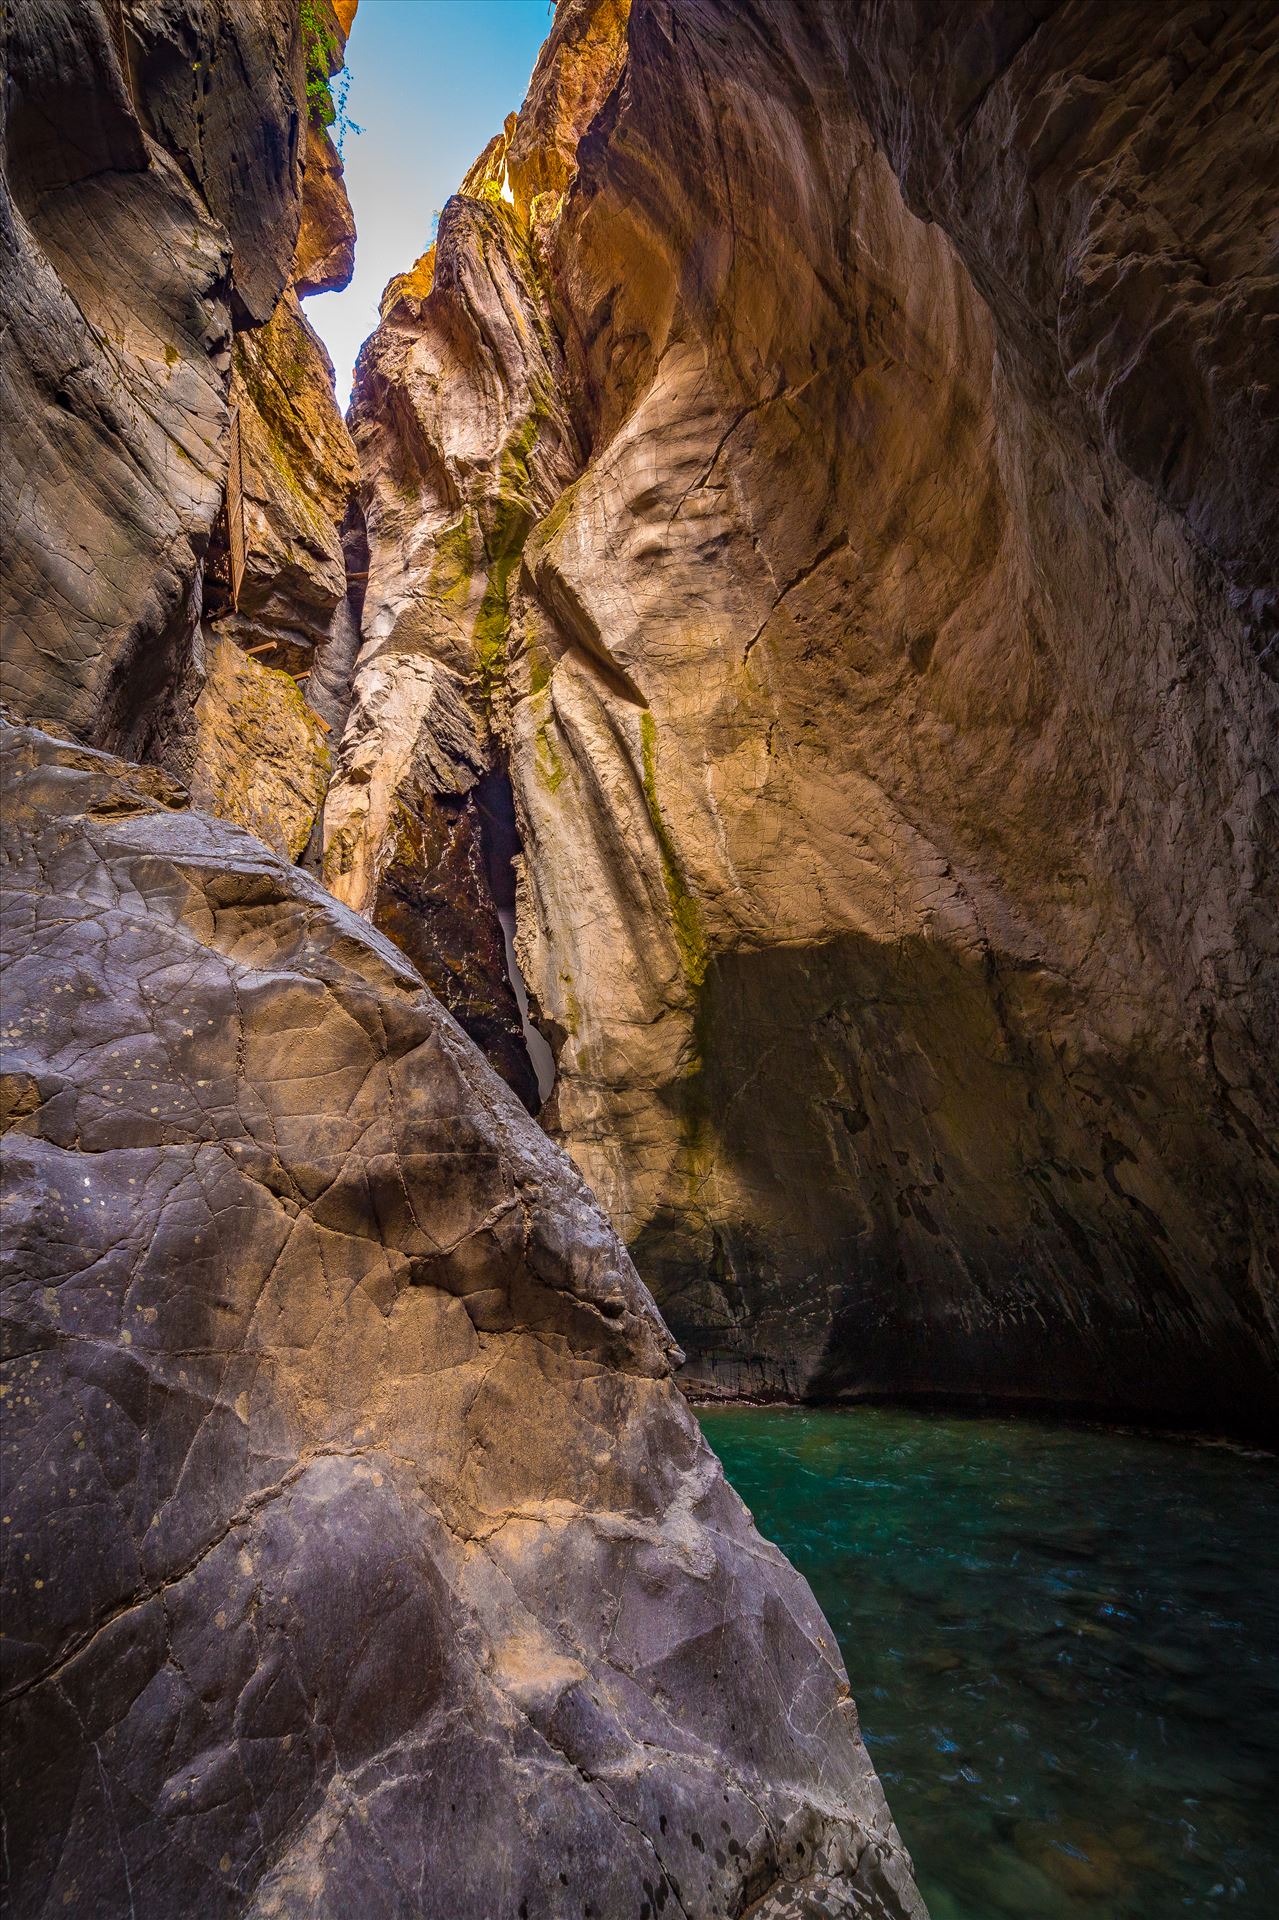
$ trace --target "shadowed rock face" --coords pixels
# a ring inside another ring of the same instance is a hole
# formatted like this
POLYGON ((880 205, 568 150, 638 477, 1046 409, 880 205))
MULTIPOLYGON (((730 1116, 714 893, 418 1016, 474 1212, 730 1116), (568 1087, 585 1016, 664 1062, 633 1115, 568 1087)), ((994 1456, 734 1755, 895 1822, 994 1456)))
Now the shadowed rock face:
MULTIPOLYGON (((444 216, 435 260, 398 284, 361 365, 355 413, 372 543, 365 657, 382 672, 394 637, 420 767, 464 709, 509 765, 523 844, 518 945, 533 1004, 558 1051, 552 1124, 597 1190, 690 1351, 690 1378, 713 1390, 989 1392, 1275 1432, 1279 1219, 1274 1111, 1277 708, 1269 667, 1276 571, 1276 339, 1263 203, 1276 170, 1274 10, 1186 5, 1164 29, 1106 7, 845 7, 816 0, 642 0, 561 8, 522 112, 489 147, 444 216), (477 522, 500 513, 513 433, 532 484, 518 561, 506 562, 500 628, 478 618, 487 575, 474 547, 453 567, 459 469, 477 522)), ((373 868, 386 834, 366 807, 358 858, 373 868)), ((418 796, 390 777, 379 819, 418 796)))
POLYGON ((916 211, 946 227, 1008 338, 1060 378, 1077 398, 1093 435, 1179 514, 1224 572, 1247 633, 1275 672, 1274 642, 1279 625, 1279 283, 1272 244, 1278 70, 1274 10, 1262 0, 1227 7, 1188 0, 1161 13, 1033 3, 961 5, 860 8, 849 52, 856 94, 916 211))
POLYGON ((769 1915, 923 1916, 861 1741, 838 1654, 803 1582, 753 1530, 670 1379, 671 1342, 631 1264, 565 1156, 543 1136, 390 944, 244 833, 190 811, 167 775, 5 727, 6 1523, 3 1531, 9 1911, 291 1916, 682 1914, 716 1920, 761 1898, 769 1915))
MULTIPOLYGON (((292 291, 349 278, 353 232, 338 160, 322 127, 307 121, 297 0, 253 0, 191 9, 177 0, 36 0, 6 30, 8 85, 3 199, 4 483, 3 696, 20 714, 163 763, 196 783, 202 798, 284 847, 297 841, 297 792, 315 785, 309 772, 274 789, 292 793, 288 820, 242 798, 260 785, 256 762, 328 762, 323 732, 345 713, 347 688, 316 687, 323 721, 281 693, 250 656, 231 662, 222 642, 273 652, 269 665, 301 675, 347 641, 353 610, 342 536, 353 527, 354 453, 332 393, 332 370, 292 291), (227 511, 244 527, 247 565, 232 615, 227 511), (227 465, 233 436, 241 452, 232 483, 227 465)), ((334 66, 341 57, 341 24, 333 18, 326 43, 334 66)), ((322 799, 322 780, 301 828, 305 846, 322 799)))
POLYGON ((122 38, 110 31, 115 8, 87 0, 37 0, 14 10, 6 25, 7 103, 2 301, 9 329, 3 367, 5 546, 3 697, 24 713, 88 737, 145 747, 191 641, 199 608, 197 572, 222 495, 226 465, 225 383, 232 324, 267 320, 284 286, 298 230, 304 143, 298 104, 301 77, 296 8, 279 0, 189 8, 175 0, 129 0, 120 12, 122 38))

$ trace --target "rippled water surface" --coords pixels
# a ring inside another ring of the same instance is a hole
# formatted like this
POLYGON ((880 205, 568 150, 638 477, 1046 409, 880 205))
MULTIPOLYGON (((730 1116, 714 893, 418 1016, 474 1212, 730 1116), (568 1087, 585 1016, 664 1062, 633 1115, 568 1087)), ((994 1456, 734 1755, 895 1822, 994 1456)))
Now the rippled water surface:
POLYGON ((936 1920, 1164 1920, 1173 1913, 1279 1920, 1279 1466, 1229 1449, 1004 1419, 965 1419, 893 1410, 705 1410, 701 1423, 758 1524, 804 1572, 840 1638, 867 1740, 936 1920))

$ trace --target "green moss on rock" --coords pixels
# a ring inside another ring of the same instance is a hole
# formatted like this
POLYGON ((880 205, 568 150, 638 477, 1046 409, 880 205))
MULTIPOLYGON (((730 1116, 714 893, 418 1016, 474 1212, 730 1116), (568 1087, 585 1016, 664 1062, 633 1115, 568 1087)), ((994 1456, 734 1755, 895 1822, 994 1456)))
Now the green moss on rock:
POLYGON ((507 440, 499 459, 497 496, 491 507, 485 541, 487 564, 487 582, 472 635, 481 689, 487 701, 505 672, 509 621, 510 580, 518 564, 534 515, 529 459, 539 429, 539 415, 535 409, 507 440))
POLYGON ((707 962, 706 942, 699 905, 688 887, 658 800, 656 781, 656 725, 651 712, 646 709, 641 714, 642 781, 647 810, 658 845, 663 879, 670 909, 672 925, 684 972, 692 987, 699 988, 705 977, 707 962))
POLYGON ((428 577, 428 591, 433 598, 451 604, 464 604, 469 594, 473 567, 474 537, 474 521, 469 509, 465 509, 460 520, 444 530, 436 540, 435 553, 428 577))

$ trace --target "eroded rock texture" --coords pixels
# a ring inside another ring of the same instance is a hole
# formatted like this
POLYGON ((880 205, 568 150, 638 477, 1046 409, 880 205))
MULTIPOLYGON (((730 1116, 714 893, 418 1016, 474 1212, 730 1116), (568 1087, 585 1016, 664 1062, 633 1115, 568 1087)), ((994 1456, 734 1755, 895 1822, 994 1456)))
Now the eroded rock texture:
MULTIPOLYGON (((298 295, 350 273, 350 216, 328 138, 300 121, 303 49, 292 3, 50 5, 28 8, 13 35, 6 261, 7 695, 18 712, 78 738, 4 725, 4 1525, 1 1536, 6 1912, 371 1919, 772 1915, 923 1916, 860 1736, 839 1656, 804 1584, 754 1532, 669 1377, 676 1350, 633 1266, 566 1156, 537 1129, 401 954, 294 865, 317 838, 334 734, 351 709, 327 864, 335 889, 391 927, 535 1105, 503 939, 515 902, 513 805, 496 742, 513 576, 526 536, 582 464, 583 450, 556 394, 567 374, 524 234, 505 220, 499 181, 472 216, 490 280, 459 296, 456 365, 441 364, 440 421, 496 451, 476 467, 462 448, 427 623, 385 621, 352 689, 367 553, 353 451, 298 295), (481 301, 529 376, 467 425, 484 339, 465 317, 481 301), (442 656, 452 616, 463 652, 481 634, 479 679, 442 656), (122 741, 151 764, 132 767, 95 749, 122 741)), ((568 127, 594 108, 569 86, 551 118, 568 127)), ((538 190, 555 200, 568 175, 548 162, 538 190)), ((324 28, 335 60, 351 7, 324 28)), ((424 546, 406 523, 405 581, 424 546)))
MULTIPOLYGON (((359 627, 366 554, 355 452, 335 398, 333 369, 325 347, 304 316, 299 295, 344 286, 354 269, 354 227, 339 158, 326 129, 311 112, 300 226, 288 283, 266 325, 239 333, 234 343, 228 395, 232 426, 225 508, 214 530, 194 731, 183 752, 166 758, 190 782, 197 801, 297 859, 315 835, 331 767, 329 736, 346 716, 359 627)), ((343 55, 345 26, 315 6, 308 15, 312 62, 336 68, 343 55)))
POLYGON ((214 635, 207 647, 204 684, 196 704, 191 794, 198 806, 243 826, 277 852, 296 861, 306 848, 324 799, 331 762, 323 731, 291 675, 263 666, 224 636, 214 635))
POLYGON ((361 360, 360 462, 376 479, 364 498, 370 533, 370 585, 351 709, 325 811, 324 878, 335 894, 401 940, 433 988, 530 1102, 537 1103, 483 844, 482 785, 501 765, 494 700, 503 694, 512 589, 525 538, 570 479, 582 456, 556 393, 563 386, 563 360, 536 282, 528 238, 505 214, 496 186, 490 197, 450 201, 434 252, 387 290, 383 326, 361 360), (428 312, 438 323, 423 336, 420 317, 428 312))
POLYGON ((302 182, 301 55, 296 7, 279 0, 186 7, 174 0, 30 0, 7 16, 3 281, 0 292, 8 327, 3 365, 5 547, 3 695, 22 712, 81 734, 145 748, 156 730, 155 714, 191 642, 199 612, 199 567, 225 487, 227 422, 225 389, 232 325, 267 321, 284 286, 296 240, 302 182))
POLYGON ((562 5, 527 100, 445 211, 435 255, 391 287, 382 327, 362 359, 355 416, 371 535, 370 589, 358 681, 385 697, 403 773, 384 755, 371 697, 339 757, 330 857, 357 876, 393 856, 397 805, 426 818, 458 760, 507 762, 523 843, 518 944, 535 1007, 559 1054, 555 1105, 546 1112, 627 1239, 707 1389, 996 1393, 1274 1432, 1276 1415, 1275 860, 1276 295, 1264 206, 1276 175, 1276 32, 1272 8, 1184 5, 1156 29, 1138 8, 849 7, 818 0, 638 0, 624 8, 562 5))
MULTIPOLYGON (((353 450, 333 398, 331 368, 291 289, 337 284, 351 272, 352 225, 336 155, 322 126, 307 123, 304 36, 295 0, 238 0, 195 8, 169 0, 32 0, 6 23, 3 311, 4 516, 3 697, 23 716, 166 763, 197 782, 206 798, 261 831, 262 810, 237 813, 230 800, 256 782, 255 762, 291 756, 299 736, 258 725, 228 730, 229 719, 270 719, 277 707, 267 681, 231 707, 205 680, 221 678, 219 633, 305 679, 316 650, 350 654, 354 611, 344 545, 359 537, 353 450), (233 613, 227 512, 245 527, 247 560, 233 613), (210 761, 206 721, 212 707, 221 730, 210 761)), ((305 727, 312 758, 346 705, 326 684, 305 727)), ((309 9, 337 62, 343 29, 322 3, 309 9)), ((249 654, 235 670, 246 693, 259 672, 249 654)), ((266 837, 291 845, 291 822, 266 837)))
POLYGON ((564 1154, 545 1138, 392 946, 244 832, 190 811, 170 778, 31 731, 5 728, 6 1462, 3 1530, 6 1840, 9 1912, 363 1919, 737 1913, 923 1916, 861 1741, 838 1654, 804 1584, 752 1528, 670 1379, 671 1341, 623 1249, 564 1154))

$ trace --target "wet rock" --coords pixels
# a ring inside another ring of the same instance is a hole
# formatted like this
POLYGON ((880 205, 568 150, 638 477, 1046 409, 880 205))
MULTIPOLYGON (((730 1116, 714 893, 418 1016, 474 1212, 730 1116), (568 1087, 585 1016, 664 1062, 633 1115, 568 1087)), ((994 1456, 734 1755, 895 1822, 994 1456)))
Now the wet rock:
POLYGON ((8 1910, 20 1917, 92 1903, 95 1913, 375 1916, 416 1912, 424 1883, 434 1910, 465 1917, 678 1911, 712 1920, 758 1896, 796 1920, 816 1879, 847 1910, 884 1919, 924 1913, 858 1734, 841 1665, 805 1584, 753 1530, 670 1379, 672 1344, 630 1262, 580 1181, 390 944, 245 833, 189 810, 171 780, 33 732, 5 729, 5 1073, 23 1084, 6 1143, 5 1711, 8 1910), (484 1832, 458 1844, 477 1805, 484 1832))
POLYGON ((1073 1821, 1057 1826, 1022 1822, 1015 1827, 1013 1839, 1019 1853, 1071 1896, 1114 1901, 1122 1898, 1129 1878, 1123 1854, 1098 1834, 1073 1821))

